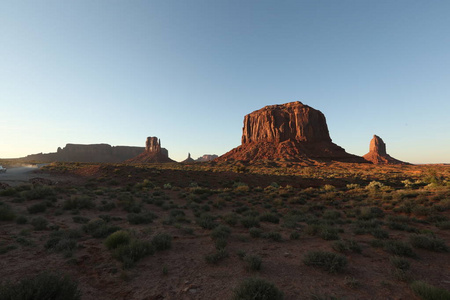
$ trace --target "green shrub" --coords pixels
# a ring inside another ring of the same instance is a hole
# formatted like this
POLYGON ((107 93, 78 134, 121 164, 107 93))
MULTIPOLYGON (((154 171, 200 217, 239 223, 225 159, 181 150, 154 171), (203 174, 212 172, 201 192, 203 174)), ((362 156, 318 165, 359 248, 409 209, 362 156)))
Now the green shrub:
POLYGON ((129 232, 124 230, 120 230, 111 234, 105 239, 104 243, 106 247, 110 250, 118 248, 119 246, 129 244, 131 240, 131 236, 129 232))
POLYGON ((270 239, 274 241, 280 242, 281 240, 282 242, 282 237, 280 233, 272 231, 270 232, 268 232, 263 234, 263 238, 270 239))
POLYGON ((340 212, 336 210, 326 210, 323 214, 323 218, 325 219, 332 220, 336 220, 340 218, 341 218, 341 212, 340 212))
POLYGON ((251 216, 245 216, 240 220, 242 225, 246 228, 257 227, 259 227, 259 219, 257 217, 251 216))
POLYGON ((343 271, 347 264, 347 260, 345 256, 331 252, 319 251, 309 251, 305 256, 303 260, 304 264, 321 268, 330 273, 335 273, 343 271))
POLYGON ((449 248, 445 243, 445 241, 439 238, 421 234, 423 235, 416 235, 410 236, 410 242, 414 247, 419 248, 425 249, 437 252, 449 252, 449 248))
POLYGON ((405 271, 409 270, 410 266, 410 262, 405 258, 396 256, 392 256, 390 259, 391 264, 396 268, 401 270, 405 271))
POLYGON ((127 219, 128 220, 130 224, 148 224, 153 222, 153 220, 157 218, 157 217, 158 216, 151 212, 147 212, 143 213, 132 213, 128 214, 127 219))
POLYGON ((232 300, 248 300, 250 299, 255 300, 280 300, 284 299, 284 295, 274 284, 259 278, 246 278, 238 287, 234 288, 232 300))
POLYGON ((58 252, 64 252, 68 253, 77 247, 77 239, 81 237, 81 232, 78 230, 69 229, 67 230, 63 230, 53 231, 50 235, 45 245, 45 248, 51 250, 58 252))
POLYGON ((95 204, 92 198, 88 196, 82 195, 84 196, 72 196, 71 198, 64 201, 63 208, 65 210, 88 209, 94 208, 95 204))
POLYGON ((27 217, 26 217, 22 215, 20 217, 19 215, 16 219, 16 223, 19 224, 26 224, 28 221, 27 217))
POLYGON ((72 219, 75 223, 84 224, 88 223, 89 222, 89 218, 84 217, 80 216, 73 216, 72 219))
POLYGON ((212 230, 211 235, 212 238, 215 239, 224 239, 228 238, 231 233, 231 229, 227 226, 223 225, 219 225, 219 226, 212 230))
POLYGON ((343 253, 350 251, 357 253, 361 253, 362 252, 362 248, 361 247, 356 241, 352 240, 348 240, 342 241, 340 240, 333 243, 332 248, 337 251, 343 253))
POLYGON ((290 238, 292 240, 298 240, 300 237, 300 233, 298 231, 295 231, 291 232, 289 239, 290 238))
POLYGON ((10 206, 4 203, 0 202, 0 221, 10 221, 14 220, 16 216, 10 206))
POLYGON ((198 225, 205 229, 214 229, 218 224, 214 221, 215 219, 216 218, 208 214, 202 214, 196 221, 198 225))
POLYGON ((96 219, 90 221, 86 224, 82 226, 82 229, 87 233, 91 235, 95 238, 104 238, 113 233, 121 229, 121 227, 108 225, 104 220, 100 219, 96 219))
POLYGON ((128 268, 133 267, 135 263, 146 256, 154 254, 155 250, 153 246, 150 242, 146 241, 139 240, 135 239, 137 240, 133 240, 128 244, 123 244, 117 247, 114 251, 113 256, 117 259, 123 263, 124 268, 128 268))
POLYGON ((276 215, 272 213, 266 212, 259 217, 259 221, 264 222, 268 222, 278 224, 279 222, 279 217, 276 215))
POLYGON ((155 249, 156 251, 160 251, 170 249, 171 247, 172 236, 166 233, 159 233, 153 237, 151 243, 155 249))
POLYGON ((21 197, 27 200, 43 199, 47 199, 55 196, 55 193, 54 189, 48 186, 36 186, 29 190, 23 191, 20 194, 21 197))
POLYGON ((382 239, 388 239, 389 237, 389 233, 387 231, 380 228, 376 228, 372 230, 371 229, 371 233, 375 238, 382 239))
POLYGON ((446 300, 450 299, 450 292, 444 289, 436 287, 433 286, 421 281, 413 281, 410 286, 414 293, 418 296, 424 300, 446 300))
POLYGON ((47 229, 48 222, 47 219, 46 219, 42 217, 35 217, 37 218, 33 218, 30 223, 34 228, 36 230, 43 230, 47 229))
POLYGON ((223 259, 229 256, 228 251, 227 253, 226 249, 222 248, 213 253, 205 255, 205 259, 207 263, 214 264, 216 264, 223 259))
POLYGON ((238 222, 239 221, 239 217, 238 215, 234 213, 229 213, 231 214, 227 214, 223 216, 222 215, 222 220, 226 223, 231 226, 235 226, 238 222))
POLYGON ((69 277, 58 274, 53 274, 48 272, 44 272, 32 277, 28 277, 16 283, 7 282, 0 285, 0 299, 5 300, 53 300, 61 299, 68 300, 77 300, 81 299, 81 293, 76 282, 72 281, 69 277))
POLYGON ((30 214, 34 214, 44 212, 46 211, 47 207, 46 203, 42 202, 41 203, 37 203, 27 208, 27 209, 30 214))
POLYGON ((249 233, 251 237, 256 238, 258 238, 262 236, 263 232, 263 230, 259 228, 253 227, 249 229, 249 233))
POLYGON ((400 241, 389 241, 384 244, 384 246, 385 250, 395 255, 401 256, 412 257, 417 257, 410 245, 404 242, 400 241))
POLYGON ((257 255, 251 254, 245 256, 244 261, 246 262, 246 266, 248 270, 256 271, 261 269, 262 261, 261 257, 257 255))
POLYGON ((215 248, 218 250, 224 249, 227 245, 228 243, 226 239, 220 238, 215 240, 215 248))

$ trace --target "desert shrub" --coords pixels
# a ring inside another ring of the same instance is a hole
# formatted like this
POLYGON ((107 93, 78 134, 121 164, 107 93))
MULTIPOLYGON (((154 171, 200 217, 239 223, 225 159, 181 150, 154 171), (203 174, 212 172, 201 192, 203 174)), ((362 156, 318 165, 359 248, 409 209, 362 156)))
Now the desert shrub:
POLYGON ((425 249, 437 252, 449 252, 449 248, 445 243, 445 241, 439 238, 421 234, 423 235, 414 235, 410 236, 410 242, 414 247, 419 248, 425 249))
POLYGON ((223 259, 229 256, 228 251, 227 253, 226 249, 222 248, 213 253, 205 255, 205 261, 210 264, 216 264, 223 259))
POLYGON ((47 199, 55 196, 55 192, 54 189, 48 186, 34 186, 32 189, 20 192, 20 196, 25 199, 28 200, 43 199, 47 199))
POLYGON ((119 246, 114 250, 113 255, 114 257, 123 263, 124 268, 129 268, 134 267, 135 263, 146 256, 154 254, 155 250, 151 242, 136 239, 127 244, 123 244, 119 246))
POLYGON ((124 230, 120 230, 111 234, 105 239, 104 243, 106 247, 110 250, 118 248, 119 246, 129 244, 131 240, 131 236, 129 232, 124 230))
POLYGON ((281 240, 282 242, 282 237, 280 233, 278 232, 271 231, 271 232, 264 233, 262 236, 264 237, 262 238, 270 239, 274 241, 280 242, 281 240))
POLYGON ((444 289, 433 286, 421 281, 413 281, 410 286, 414 293, 418 296, 424 300, 445 300, 450 299, 450 292, 444 289))
POLYGON ((391 264, 396 268, 404 271, 409 270, 410 266, 410 262, 405 258, 396 256, 392 256, 390 259, 391 264))
POLYGON ((66 210, 86 209, 90 209, 95 207, 95 204, 92 198, 88 196, 84 195, 80 196, 71 196, 71 198, 64 201, 63 205, 63 209, 66 210))
POLYGON ((219 225, 219 226, 212 230, 211 235, 212 238, 215 239, 224 239, 228 238, 231 233, 231 229, 227 226, 223 225, 219 225))
POLYGON ((44 212, 46 211, 47 207, 46 203, 42 202, 41 203, 37 203, 28 207, 27 209, 30 214, 34 214, 44 212))
POLYGON ((46 219, 42 217, 35 217, 37 218, 33 218, 30 223, 34 228, 36 230, 45 230, 47 227, 48 223, 47 219, 46 219))
POLYGON ((389 237, 389 233, 387 231, 380 228, 376 228, 372 230, 371 229, 371 233, 375 238, 382 239, 388 239, 389 237))
POLYGON ((157 218, 157 215, 151 212, 146 212, 144 213, 132 213, 128 214, 127 219, 130 224, 148 224, 153 222, 153 220, 157 218))
POLYGON ((368 220, 376 218, 383 218, 385 214, 384 215, 384 211, 381 208, 377 207, 365 207, 361 209, 361 213, 358 217, 358 219, 363 220, 368 220))
POLYGON ((262 261, 261 257, 257 255, 251 254, 245 256, 244 260, 246 263, 246 268, 249 270, 256 271, 261 269, 262 261))
POLYGON ((259 219, 257 217, 251 216, 245 216, 240 220, 242 225, 246 228, 257 227, 259 227, 259 219))
POLYGON ((215 240, 215 247, 217 250, 224 249, 227 245, 228 243, 226 239, 220 238, 215 240))
MULTIPOLYGON (((6 245, 5 246, 3 242, 1 243, 0 244, 0 255, 3 254, 4 254, 12 250, 17 249, 17 245, 12 244, 6 245)), ((0 295, 1 297, 1 293, 0 295)))
POLYGON ((27 217, 26 217, 22 215, 18 216, 16 219, 16 223, 19 224, 26 224, 28 221, 27 217))
POLYGON ((13 221, 16 216, 14 212, 9 205, 6 204, 2 202, 0 202, 0 221, 13 221))
POLYGON ((72 219, 75 223, 81 224, 85 224, 89 222, 89 218, 84 217, 80 216, 73 216, 72 219))
POLYGON ((64 252, 68 254, 77 247, 77 239, 81 237, 81 232, 78 230, 73 230, 69 229, 67 230, 63 230, 53 231, 50 235, 45 245, 45 249, 52 250, 58 252, 64 252))
POLYGON ((298 231, 295 231, 291 232, 289 239, 290 238, 292 240, 298 240, 300 237, 300 233, 298 231))
POLYGON ((347 260, 345 256, 331 252, 319 251, 309 251, 305 256, 303 260, 304 264, 321 268, 330 273, 335 273, 343 271, 347 264, 347 260))
POLYGON ((280 300, 284 299, 284 295, 274 284, 259 278, 247 278, 236 287, 233 292, 232 300, 246 300, 250 299, 257 300, 280 300))
POLYGON ((400 241, 393 240, 385 243, 384 246, 385 250, 395 255, 401 256, 412 257, 417 257, 410 245, 404 242, 400 241))
POLYGON ((320 233, 320 237, 325 240, 338 240, 339 238, 338 229, 333 227, 326 226, 322 226, 320 233))
POLYGON ((343 253, 351 251, 356 253, 360 253, 362 252, 362 248, 361 247, 356 241, 352 240, 344 240, 346 241, 338 240, 340 241, 335 241, 332 246, 332 248, 336 251, 343 253))
POLYGON ((332 220, 336 220, 340 218, 341 218, 341 212, 340 212, 336 210, 326 210, 325 212, 324 210, 323 217, 325 219, 332 220))
POLYGON ((269 222, 277 224, 279 223, 279 217, 276 215, 275 214, 266 212, 259 217, 259 221, 264 222, 269 222))
POLYGON ((222 215, 222 220, 226 223, 231 226, 235 226, 238 222, 239 220, 239 216, 237 214, 233 213, 230 213, 223 216, 222 215))
POLYGON ((151 243, 155 249, 156 251, 160 251, 170 249, 171 247, 172 236, 166 233, 159 233, 153 237, 151 243))
POLYGON ((439 229, 446 230, 450 229, 450 221, 444 221, 436 223, 436 225, 439 229))
POLYGON ((218 225, 215 221, 215 217, 212 216, 208 214, 203 214, 198 218, 196 220, 197 224, 201 226, 202 228, 207 229, 213 229, 218 225))
POLYGON ((95 238, 104 238, 113 233, 121 229, 120 227, 116 226, 109 225, 102 219, 95 219, 90 221, 86 224, 82 226, 82 229, 87 233, 91 235, 95 238))
POLYGON ((43 272, 33 277, 28 277, 23 279, 19 282, 15 283, 8 282, 0 284, 0 299, 5 300, 57 300, 61 299, 68 300, 77 300, 81 299, 81 292, 78 288, 78 284, 70 279, 69 277, 59 274, 55 274, 47 272, 43 272))
POLYGON ((249 233, 251 237, 256 238, 258 238, 262 236, 263 232, 263 230, 259 228, 253 227, 249 229, 249 233))
POLYGON ((408 225, 404 223, 394 222, 389 222, 388 225, 389 228, 395 230, 399 230, 409 232, 418 232, 420 231, 416 228, 408 225))

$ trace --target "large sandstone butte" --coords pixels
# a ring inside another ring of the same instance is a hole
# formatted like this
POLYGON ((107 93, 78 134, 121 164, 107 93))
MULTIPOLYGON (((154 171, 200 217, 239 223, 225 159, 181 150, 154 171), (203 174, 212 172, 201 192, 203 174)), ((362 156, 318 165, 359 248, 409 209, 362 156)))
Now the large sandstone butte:
POLYGON ((376 135, 374 135, 370 143, 369 153, 368 153, 362 157, 365 159, 373 163, 374 164, 406 164, 406 163, 391 157, 391 156, 387 154, 386 149, 386 145, 380 137, 376 135))
POLYGON ((126 163, 162 163, 175 162, 168 157, 168 150, 161 147, 160 139, 156 137, 147 137, 145 151, 137 156, 133 158, 126 161, 126 163))
POLYGON ((298 101, 279 105, 270 105, 249 114, 245 116, 241 146, 235 148, 217 159, 217 161, 225 161, 236 160, 245 161, 268 160, 307 161, 328 161, 333 160, 351 162, 367 162, 361 157, 349 154, 341 147, 333 143, 330 137, 325 117, 320 111, 298 101))

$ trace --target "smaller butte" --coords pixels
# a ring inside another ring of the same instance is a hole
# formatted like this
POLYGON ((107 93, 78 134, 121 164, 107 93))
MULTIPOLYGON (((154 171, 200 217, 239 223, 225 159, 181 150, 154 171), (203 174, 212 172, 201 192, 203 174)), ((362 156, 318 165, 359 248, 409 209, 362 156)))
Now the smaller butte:
POLYGON ((372 141, 371 139, 369 153, 368 153, 362 157, 365 159, 373 163, 374 164, 408 164, 408 163, 398 160, 394 158, 387 154, 386 149, 386 145, 380 137, 376 135, 374 135, 372 141))

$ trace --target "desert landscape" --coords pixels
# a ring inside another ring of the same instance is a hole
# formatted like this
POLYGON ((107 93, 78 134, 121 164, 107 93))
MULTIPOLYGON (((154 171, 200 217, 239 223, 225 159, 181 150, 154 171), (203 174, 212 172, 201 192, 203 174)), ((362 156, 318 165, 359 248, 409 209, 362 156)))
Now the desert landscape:
POLYGON ((331 141, 325 117, 321 112, 299 102, 267 106, 245 116, 241 145, 210 162, 200 162, 189 159, 181 163, 171 160, 157 137, 148 137, 141 153, 120 163, 66 161, 67 156, 61 161, 39 160, 39 167, 17 170, 13 164, 36 163, 28 157, 15 160, 2 160, 1 164, 9 168, 0 178, 0 299, 450 299, 450 180, 450 167, 444 164, 416 165, 403 162, 388 155, 384 141, 375 135, 370 143, 369 152, 363 157, 350 154, 331 141))

